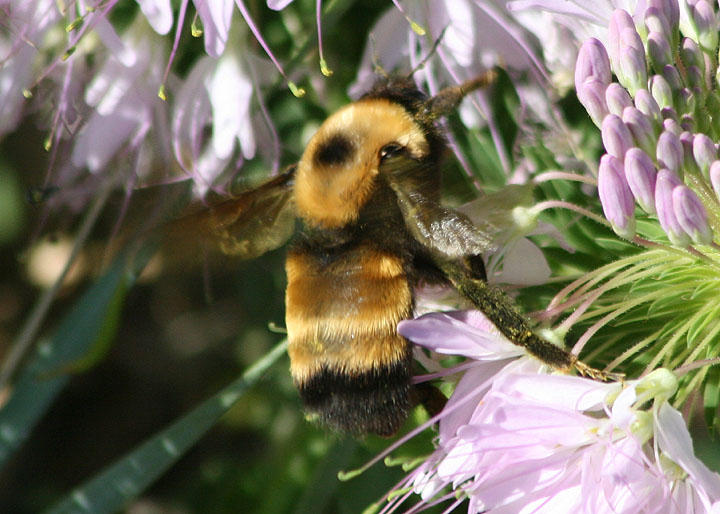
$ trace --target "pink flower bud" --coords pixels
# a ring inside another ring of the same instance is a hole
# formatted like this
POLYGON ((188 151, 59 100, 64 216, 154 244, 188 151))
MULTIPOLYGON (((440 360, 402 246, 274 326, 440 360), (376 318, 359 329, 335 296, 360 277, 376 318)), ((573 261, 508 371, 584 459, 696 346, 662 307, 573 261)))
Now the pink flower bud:
POLYGON ((649 214, 653 214, 656 212, 655 205, 655 199, 656 169, 650 157, 643 151, 639 148, 632 148, 625 154, 624 169, 626 178, 631 191, 634 197, 642 209, 649 214))
POLYGON ((639 89, 646 87, 647 79, 647 66, 645 58, 645 49, 632 19, 628 13, 621 9, 616 9, 611 16, 608 38, 608 51, 612 67, 620 82, 632 95, 639 89))
POLYGON ((682 185, 674 188, 672 194, 673 208, 679 224, 695 243, 702 244, 710 244, 712 241, 712 231, 708 225, 707 216, 705 209, 695 193, 686 186, 682 185))
POLYGON ((683 164, 684 156, 682 145, 678 136, 674 132, 664 131, 660 136, 658 140, 656 151, 657 162, 660 167, 666 168, 676 173, 680 173, 683 164))
POLYGON ((705 177, 709 177, 709 172, 710 166, 717 160, 717 152, 714 143, 707 135, 700 133, 693 135, 692 154, 698 167, 705 177))
POLYGON ((623 159, 626 151, 633 146, 632 136, 628 128, 619 116, 612 114, 608 114, 603 120, 601 127, 601 134, 603 143, 605 148, 608 153, 619 159, 623 159))
POLYGON ((584 42, 579 51, 575 68, 575 81, 576 89, 587 80, 591 78, 596 79, 607 86, 612 81, 609 58, 605 48, 601 42, 595 38, 590 38, 584 42))
POLYGON ((635 233, 634 204, 632 193, 625 178, 621 161, 612 155, 606 154, 601 159, 598 174, 598 192, 605 216, 611 224, 615 232, 622 237, 629 239, 633 237, 635 233))
POLYGON ((632 100, 627 90, 617 83, 613 81, 607 88, 605 92, 605 97, 609 112, 618 116, 622 115, 624 109, 633 105, 632 100))
POLYGON ((660 108, 671 107, 673 106, 673 100, 672 91, 668 82, 662 75, 655 75, 650 78, 650 82, 649 86, 652 96, 660 107, 660 108))
POLYGON ((659 7, 650 5, 646 10, 644 16, 644 22, 647 29, 648 33, 657 32, 665 38, 669 40, 672 34, 672 30, 666 15, 659 7))
POLYGON ((654 131, 650 119, 638 109, 634 107, 626 107, 622 114, 622 119, 632 135, 637 145, 645 151, 650 153, 654 153, 656 142, 654 131))
POLYGON ((647 89, 639 89, 635 95, 635 106, 642 112, 651 119, 656 126, 662 121, 661 111, 659 106, 656 101, 647 89))
POLYGON ((681 51, 680 52, 680 56, 686 67, 694 66, 700 68, 704 68, 704 58, 702 52, 696 42, 692 39, 687 37, 683 39, 681 51))
POLYGON ((670 64, 673 60, 670 43, 663 33, 653 31, 648 34, 647 43, 647 47, 648 55, 652 68, 657 71, 662 69, 666 65, 670 64))
POLYGON ((690 238, 684 230, 677 219, 673 205, 673 190, 677 187, 683 185, 677 176, 671 171, 667 169, 661 169, 657 175, 655 193, 655 206, 660 224, 670 240, 675 246, 686 247, 690 242, 690 238))
POLYGON ((709 171, 709 175, 710 181, 718 199, 720 200, 720 161, 714 161, 711 165, 709 171))
POLYGON ((581 84, 576 91, 579 100, 586 110, 595 124, 600 126, 604 117, 609 113, 605 101, 605 91, 607 86, 598 80, 591 78, 581 84))

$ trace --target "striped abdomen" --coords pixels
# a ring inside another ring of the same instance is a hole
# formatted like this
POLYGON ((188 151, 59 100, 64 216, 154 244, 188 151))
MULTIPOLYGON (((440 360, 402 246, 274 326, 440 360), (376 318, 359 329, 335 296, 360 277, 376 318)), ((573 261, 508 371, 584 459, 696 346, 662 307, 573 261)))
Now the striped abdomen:
POLYGON ((286 322, 288 330, 292 376, 308 411, 333 428, 354 433, 374 432, 383 435, 392 435, 406 419, 410 406, 411 349, 408 341, 397 334, 397 322, 412 315, 412 294, 402 259, 397 255, 375 248, 370 244, 361 244, 339 255, 318 254, 298 246, 291 250, 286 263, 288 282, 286 297, 286 322))

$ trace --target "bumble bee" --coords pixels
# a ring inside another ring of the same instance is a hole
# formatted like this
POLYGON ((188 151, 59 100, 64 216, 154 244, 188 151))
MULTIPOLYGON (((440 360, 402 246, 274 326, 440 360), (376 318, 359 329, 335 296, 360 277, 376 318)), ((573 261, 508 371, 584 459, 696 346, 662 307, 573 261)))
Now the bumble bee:
POLYGON ((297 164, 262 185, 215 206, 189 221, 203 223, 199 229, 219 240, 222 252, 244 258, 256 257, 283 244, 293 235, 296 217, 304 226, 291 245, 287 255, 286 319, 291 373, 307 412, 331 428, 355 434, 374 433, 384 436, 394 435, 424 392, 411 384, 411 343, 397 333, 397 322, 413 317, 414 289, 420 282, 451 284, 488 316, 508 339, 551 366, 566 369, 579 364, 573 355, 537 336, 503 293, 486 285, 481 255, 492 247, 492 238, 461 213, 440 204, 440 165, 447 146, 436 121, 454 109, 466 94, 493 80, 493 71, 474 80, 443 90, 430 99, 408 80, 385 80, 361 98, 332 114, 312 137, 297 164))

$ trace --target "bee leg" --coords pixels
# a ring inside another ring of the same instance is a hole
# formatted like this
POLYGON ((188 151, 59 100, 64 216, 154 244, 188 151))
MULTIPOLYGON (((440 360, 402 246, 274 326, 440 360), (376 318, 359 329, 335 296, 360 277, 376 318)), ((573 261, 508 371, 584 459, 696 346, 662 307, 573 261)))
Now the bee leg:
POLYGON ((622 378, 621 375, 594 369, 577 360, 577 357, 566 350, 541 338, 531 330, 530 326, 525 317, 517 311, 512 301, 505 293, 498 289, 490 286, 484 281, 474 279, 469 274, 459 263, 445 262, 439 265, 456 289, 486 315, 489 320, 499 329, 502 334, 514 344, 524 347, 529 353, 543 362, 559 370, 568 371, 574 368, 582 375, 600 381, 614 381, 622 378))

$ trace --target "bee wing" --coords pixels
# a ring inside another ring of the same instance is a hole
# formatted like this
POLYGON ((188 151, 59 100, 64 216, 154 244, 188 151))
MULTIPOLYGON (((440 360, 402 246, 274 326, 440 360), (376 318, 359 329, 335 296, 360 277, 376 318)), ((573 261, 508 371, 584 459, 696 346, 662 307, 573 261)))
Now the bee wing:
POLYGON ((431 251, 452 259, 482 254, 495 249, 494 238, 496 230, 489 224, 479 226, 471 221, 466 215, 456 210, 441 205, 430 196, 429 192, 422 191, 422 183, 418 183, 417 176, 422 174, 417 171, 418 162, 407 157, 394 157, 384 164, 383 171, 397 197, 399 205, 407 227, 414 239, 431 251))
POLYGON ((172 224, 169 235, 171 240, 194 238, 205 248, 215 246, 224 254, 243 259, 252 259, 280 246, 288 240, 294 231, 296 215, 292 199, 292 189, 295 169, 294 165, 289 170, 257 187, 232 198, 206 208, 202 211, 181 218, 172 224))

